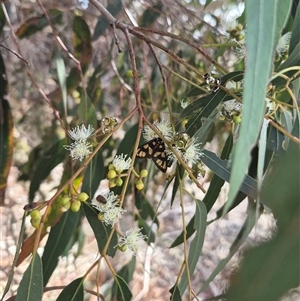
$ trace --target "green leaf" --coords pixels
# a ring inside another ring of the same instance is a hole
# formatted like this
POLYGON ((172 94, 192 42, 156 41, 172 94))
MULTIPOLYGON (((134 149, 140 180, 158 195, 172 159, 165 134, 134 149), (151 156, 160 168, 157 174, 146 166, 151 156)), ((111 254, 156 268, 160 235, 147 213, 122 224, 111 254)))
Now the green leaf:
POLYGON ((116 295, 117 301, 130 301, 132 297, 132 294, 129 288, 127 283, 123 278, 118 275, 115 275, 114 279, 117 287, 117 291, 116 295))
POLYGON ((80 89, 81 91, 80 103, 78 107, 77 114, 77 115, 80 119, 80 120, 86 124, 90 124, 94 126, 95 128, 97 125, 97 121, 95 108, 91 100, 88 95, 84 91, 80 89))
POLYGON ((173 301, 182 301, 180 290, 178 286, 179 285, 174 285, 169 291, 171 294, 170 300, 173 301))
MULTIPOLYGON (((204 291, 209 285, 214 278, 218 275, 237 251, 238 249, 242 244, 248 237, 251 231, 255 225, 257 220, 262 212, 262 208, 260 208, 257 212, 256 208, 256 204, 252 202, 253 203, 249 203, 247 211, 247 217, 243 225, 236 238, 232 244, 230 248, 229 253, 225 258, 221 260, 217 266, 205 282, 201 288, 199 293, 204 291)), ((244 300, 243 298, 239 300, 244 300)))
MULTIPOLYGON (((204 155, 201 159, 205 165, 221 178, 228 182, 229 182, 230 177, 231 173, 229 166, 229 162, 226 160, 222 160, 217 157, 215 153, 206 150, 202 150, 204 155)), ((249 196, 254 199, 256 199, 257 195, 257 181, 256 181, 251 177, 247 175, 243 177, 242 182, 240 188, 239 186, 239 190, 243 192, 249 196)), ((231 207, 228 204, 227 207, 231 207)))
POLYGON ((14 147, 13 142, 13 121, 12 112, 8 101, 5 97, 8 89, 7 84, 6 74, 4 62, 0 52, 0 113, 0 154, 1 152, 0 161, 0 204, 3 204, 7 185, 7 180, 10 168, 12 164, 13 151, 14 147))
POLYGON ((41 301, 43 294, 43 283, 42 264, 39 255, 35 253, 32 258, 30 264, 26 270, 20 283, 19 286, 15 301, 41 301))
POLYGON ((56 64, 58 79, 62 95, 63 104, 65 116, 67 116, 67 96, 66 77, 67 79, 65 65, 60 53, 58 52, 57 52, 55 60, 56 62, 56 64))
POLYGON ((265 100, 266 88, 271 71, 272 63, 272 54, 279 37, 280 31, 284 24, 283 23, 287 16, 291 1, 274 1, 268 2, 257 0, 246 0, 246 13, 247 33, 246 37, 247 55, 247 65, 252 67, 246 68, 245 79, 243 105, 243 116, 238 140, 233 153, 232 173, 230 180, 230 186, 229 197, 225 211, 229 209, 242 183, 251 159, 250 154, 251 148, 257 141, 265 110, 265 100))
POLYGON ((63 147, 66 143, 66 139, 62 139, 56 143, 39 159, 36 170, 35 171, 30 184, 29 193, 29 202, 32 202, 35 194, 36 192, 39 188, 42 182, 48 177, 50 173, 57 165, 63 161, 66 155, 66 151, 63 147))
POLYGON ((80 216, 79 212, 75 213, 69 210, 61 217, 59 221, 55 226, 51 228, 50 232, 44 251, 42 258, 43 268, 44 281, 44 285, 46 285, 50 278, 57 265, 59 257, 63 254, 73 234, 76 229, 80 216))
MULTIPOLYGON (((34 17, 26 20, 16 32, 16 34, 19 38, 20 39, 26 38, 42 30, 47 26, 49 25, 48 21, 44 13, 43 15, 42 15, 38 17, 34 17)), ((48 13, 49 17, 53 25, 62 23, 63 14, 61 10, 56 9, 52 9, 48 11, 48 13)))
POLYGON ((67 286, 64 289, 60 294, 56 300, 57 301, 84 301, 84 289, 83 284, 84 278, 82 277, 80 278, 78 278, 73 281, 67 286))
MULTIPOLYGON (((285 61, 276 69, 276 73, 277 73, 290 67, 297 66, 297 68, 300 64, 300 41, 295 47, 293 51, 289 56, 286 61, 285 61)), ((287 80, 280 77, 276 77, 271 83, 274 85, 285 85, 287 80)), ((286 76, 290 78, 291 77, 298 72, 298 67, 297 70, 291 70, 284 73, 286 76)))
POLYGON ((131 155, 133 151, 133 148, 137 139, 138 124, 135 124, 127 131, 119 146, 117 151, 117 155, 126 154, 131 155))
POLYGON ((105 172, 104 161, 103 156, 101 150, 100 150, 92 160, 89 164, 86 170, 81 189, 82 192, 87 192, 91 199, 92 198, 99 186, 101 180, 103 180, 105 176, 105 172))
MULTIPOLYGON (((202 201, 204 203, 206 207, 206 211, 209 212, 216 200, 224 183, 225 180, 222 179, 215 174, 214 174, 209 187, 202 201)), ((221 154, 221 159, 226 159, 229 157, 232 147, 233 140, 233 136, 229 135, 227 139, 224 147, 221 154)), ((186 228, 186 237, 187 239, 193 234, 195 230, 193 224, 194 226, 194 222, 195 216, 193 216, 191 220, 189 222, 186 228)), ((183 243, 183 230, 181 233, 174 241, 171 245, 170 248, 172 248, 182 243, 183 243)))
POLYGON ((85 20, 78 16, 75 16, 73 20, 73 38, 74 56, 79 60, 81 64, 82 71, 84 74, 87 70, 90 63, 92 59, 92 51, 91 36, 90 32, 89 27, 85 21, 85 20))
POLYGON ((299 161, 300 155, 299 147, 289 151, 278 160, 278 164, 272 167, 272 171, 268 173, 265 179, 262 194, 268 205, 272 210, 278 226, 275 237, 270 241, 253 249, 246 253, 239 272, 234 275, 227 296, 227 301, 243 300, 268 301, 279 300, 282 295, 291 289, 297 287, 300 282, 299 265, 300 267, 300 238, 299 234, 300 222, 299 189, 299 165, 294 163, 299 161))
MULTIPOLYGON (((194 225, 194 229, 196 230, 196 234, 191 243, 188 256, 188 262, 189 274, 191 277, 195 269, 202 251, 203 244, 206 230, 206 226, 207 214, 206 208, 203 202, 199 200, 196 200, 196 211, 194 225)), ((179 284, 179 288, 180 292, 184 292, 188 284, 188 273, 185 267, 181 280, 179 284)))
MULTIPOLYGON (((103 15, 101 15, 96 25, 95 30, 93 35, 93 39, 94 41, 98 39, 104 33, 106 29, 110 27, 110 25, 106 19, 103 15)), ((117 17, 118 13, 122 10, 123 7, 122 2, 121 0, 113 0, 109 2, 112 2, 105 8, 115 17, 117 17)))
MULTIPOLYGON (((203 199, 203 203, 205 204, 207 212, 209 212, 216 201, 223 186, 225 180, 221 178, 216 174, 214 174, 208 189, 203 199)), ((221 160, 225 160, 228 159, 231 152, 232 147, 233 143, 233 136, 229 135, 227 139, 224 147, 221 154, 221 160)))
POLYGON ((289 50, 289 55, 294 51, 295 47, 299 44, 300 40, 299 31, 300 33, 300 5, 298 5, 294 19, 293 28, 292 30, 290 43, 289 50))
MULTIPOLYGON (((122 267, 117 273, 117 275, 127 283, 129 283, 132 279, 136 264, 136 257, 133 257, 132 260, 122 267)), ((118 286, 116 279, 115 280, 112 287, 112 296, 117 296, 118 286)))
MULTIPOLYGON (((86 204, 83 204, 84 211, 88 221, 94 233, 95 237, 97 241, 99 252, 102 253, 106 244, 111 231, 112 231, 111 226, 106 226, 101 222, 98 219, 96 211, 94 211, 91 207, 86 204)), ((107 251, 107 255, 114 257, 115 254, 117 249, 116 246, 118 243, 118 238, 116 232, 114 232, 114 233, 107 251)))

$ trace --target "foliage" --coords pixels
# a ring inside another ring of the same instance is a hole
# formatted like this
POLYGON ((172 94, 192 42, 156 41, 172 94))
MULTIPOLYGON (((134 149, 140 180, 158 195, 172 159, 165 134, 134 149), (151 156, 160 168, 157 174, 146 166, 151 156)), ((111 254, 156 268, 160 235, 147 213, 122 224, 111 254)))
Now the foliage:
POLYGON ((300 8, 297 1, 276 1, 244 0, 245 7, 240 16, 230 16, 229 12, 237 12, 239 6, 228 1, 222 6, 223 1, 174 1, 175 5, 163 1, 143 6, 137 1, 110 1, 106 7, 98 0, 78 1, 76 8, 43 3, 38 0, 39 10, 34 10, 14 32, 11 17, 7 12, 8 3, 1 3, 0 16, 1 33, 0 74, 0 147, 1 151, 0 200, 3 204, 9 169, 12 163, 13 147, 13 113, 7 97, 8 85, 29 98, 38 95, 52 114, 42 127, 36 126, 41 142, 33 148, 25 163, 18 166, 21 173, 20 180, 30 181, 28 196, 19 241, 22 245, 20 253, 18 249, 2 299, 9 291, 15 266, 19 265, 31 254, 31 261, 19 285, 16 300, 41 300, 43 292, 52 288, 46 286, 53 272, 57 267, 59 257, 67 254, 75 243, 80 243, 78 232, 84 219, 88 222, 97 241, 100 256, 82 277, 75 279, 57 295, 57 300, 82 300, 92 293, 102 300, 132 300, 131 282, 136 267, 136 256, 146 250, 156 240, 156 228, 160 226, 156 207, 151 198, 163 184, 162 201, 170 190, 170 207, 178 201, 182 209, 182 231, 169 248, 183 247, 182 265, 176 273, 176 280, 170 291, 170 300, 197 300, 245 241, 263 210, 271 210, 278 223, 278 231, 272 240, 247 252, 241 268, 232 278, 228 291, 215 299, 240 300, 276 300, 300 283, 298 272, 300 243, 299 178, 300 132, 299 104, 300 94, 300 38, 299 34, 300 8), (247 218, 230 248, 229 254, 219 264, 201 287, 193 287, 192 281, 202 250, 208 224, 207 215, 215 204, 226 181, 231 184, 228 198, 215 220, 219 219, 248 198, 247 218), (28 64, 22 43, 35 37, 44 37, 50 33, 51 40, 47 60, 47 75, 28 64), (84 285, 89 273, 105 261, 113 280, 109 291, 88 291, 84 285), (40 186, 58 164, 64 167, 59 186, 50 199, 44 199, 40 186), (117 271, 111 261, 129 250, 134 257, 117 271), (18 78, 18 70, 22 71, 23 81, 10 82, 6 79, 7 56, 14 62, 9 66, 18 78), (194 201, 195 209, 193 218, 187 223, 184 210, 186 197, 194 201), (35 230, 23 241, 24 219, 29 219, 35 230), (201 181, 208 167, 213 173, 207 190, 202 186, 201 181), (131 218, 132 227, 122 228, 120 222, 125 214, 131 218), (46 236, 47 240, 42 258, 37 252, 41 239, 46 236), (216 138, 222 147, 212 150, 204 148, 216 138), (5 37, 2 24, 6 22, 12 32, 10 38, 5 37), (11 38, 18 47, 15 51, 7 43, 11 38), (109 191, 99 192, 99 185, 105 185, 109 191), (227 10, 228 17, 217 15, 221 10, 227 10), (221 141, 220 136, 227 136, 226 141, 221 141), (196 192, 191 192, 190 186, 196 187, 196 192), (282 282, 282 274, 287 275, 282 282))

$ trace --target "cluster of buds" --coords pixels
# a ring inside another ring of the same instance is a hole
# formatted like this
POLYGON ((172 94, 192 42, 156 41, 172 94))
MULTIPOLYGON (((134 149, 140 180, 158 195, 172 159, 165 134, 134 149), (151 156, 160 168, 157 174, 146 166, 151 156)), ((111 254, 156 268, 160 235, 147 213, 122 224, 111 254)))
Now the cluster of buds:
POLYGON ((219 85, 221 84, 221 80, 218 78, 213 77, 211 74, 207 73, 206 72, 203 76, 203 77, 205 81, 210 87, 214 93, 218 91, 219 89, 219 85))
POLYGON ((122 155, 117 155, 113 160, 113 161, 108 167, 107 179, 109 180, 109 187, 112 188, 116 186, 122 186, 123 182, 123 181, 122 177, 127 176, 127 173, 123 174, 123 171, 129 169, 131 164, 131 158, 126 155, 120 154, 122 155))
POLYGON ((234 99, 223 102, 221 105, 221 108, 219 118, 222 120, 228 120, 232 121, 237 124, 241 122, 241 116, 243 105, 235 99, 234 99))
POLYGON ((117 118, 113 117, 106 117, 101 120, 101 129, 103 133, 103 134, 107 134, 111 132, 118 123, 118 122, 117 118))
POLYGON ((142 190, 144 188, 144 184, 142 179, 146 177, 147 177, 148 173, 148 171, 144 169, 142 170, 141 171, 139 175, 137 173, 136 176, 137 176, 135 180, 135 185, 137 189, 138 190, 142 190))
POLYGON ((38 228, 40 224, 41 220, 41 215, 40 210, 36 209, 35 209, 31 211, 30 216, 31 217, 30 221, 31 225, 35 228, 38 228))
POLYGON ((86 202, 87 201, 89 197, 85 192, 81 192, 75 197, 71 197, 67 195, 66 196, 62 196, 58 201, 60 208, 61 211, 64 212, 68 211, 70 208, 72 212, 77 212, 80 210, 81 204, 82 202, 86 202))

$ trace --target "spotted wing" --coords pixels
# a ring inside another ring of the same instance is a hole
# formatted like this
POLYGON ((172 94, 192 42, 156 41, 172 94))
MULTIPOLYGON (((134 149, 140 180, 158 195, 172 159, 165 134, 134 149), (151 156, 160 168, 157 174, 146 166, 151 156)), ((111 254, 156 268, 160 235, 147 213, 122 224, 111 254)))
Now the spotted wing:
POLYGON ((140 146, 137 153, 137 157, 141 158, 145 158, 152 159, 154 163, 162 172, 166 172, 168 165, 167 158, 168 160, 167 155, 165 151, 165 145, 163 141, 159 138, 155 138, 140 146))

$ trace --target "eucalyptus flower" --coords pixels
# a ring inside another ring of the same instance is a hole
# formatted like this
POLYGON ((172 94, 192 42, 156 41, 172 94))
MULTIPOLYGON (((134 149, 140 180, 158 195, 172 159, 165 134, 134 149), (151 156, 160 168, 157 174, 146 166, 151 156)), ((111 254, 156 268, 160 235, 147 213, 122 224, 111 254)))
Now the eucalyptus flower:
POLYGON ((145 240, 147 236, 142 234, 141 232, 142 228, 131 228, 131 229, 127 231, 125 236, 120 238, 118 245, 120 249, 125 251, 127 249, 131 250, 136 257, 138 253, 139 252, 143 252, 145 249, 145 240))
MULTIPOLYGON (((160 133, 168 140, 171 140, 173 136, 173 132, 172 127, 169 121, 165 121, 163 118, 160 122, 158 120, 154 121, 153 125, 157 128, 160 133)), ((158 135, 147 125, 145 125, 143 135, 146 141, 149 141, 153 139, 158 137, 158 135)))

